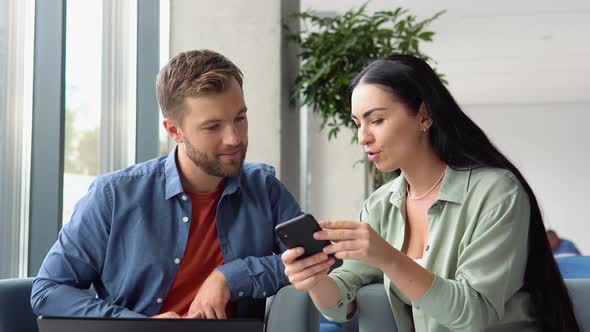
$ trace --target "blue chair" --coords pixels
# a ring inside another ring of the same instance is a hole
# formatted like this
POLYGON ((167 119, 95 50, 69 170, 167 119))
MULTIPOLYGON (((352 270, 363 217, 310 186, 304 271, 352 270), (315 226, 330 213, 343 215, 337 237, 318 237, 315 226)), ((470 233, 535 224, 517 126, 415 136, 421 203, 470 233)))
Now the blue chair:
POLYGON ((342 325, 339 323, 333 322, 328 320, 323 316, 320 313, 320 332, 342 332, 342 325))
POLYGON ((563 278, 565 279, 590 278, 590 256, 565 256, 563 257, 557 257, 556 260, 563 278))
POLYGON ((36 317, 33 313, 30 303, 30 298, 33 278, 24 278, 20 279, 4 279, 0 280, 0 331, 38 332, 36 317))

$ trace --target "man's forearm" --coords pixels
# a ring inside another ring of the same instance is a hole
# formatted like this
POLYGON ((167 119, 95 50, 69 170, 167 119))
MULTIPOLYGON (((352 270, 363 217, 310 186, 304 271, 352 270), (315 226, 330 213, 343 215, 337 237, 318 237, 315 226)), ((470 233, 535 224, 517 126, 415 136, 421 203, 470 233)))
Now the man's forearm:
POLYGON ((257 257, 251 256, 234 260, 223 265, 217 268, 224 275, 231 293, 231 300, 234 301, 245 296, 249 296, 253 298, 264 298, 273 295, 282 287, 289 283, 287 278, 284 274, 284 267, 279 255, 271 255, 269 256, 257 257))
POLYGON ((104 300, 97 298, 85 290, 72 286, 56 283, 48 280, 38 279, 35 282, 32 292, 31 304, 33 311, 36 315, 55 316, 84 317, 104 317, 127 318, 140 318, 147 317, 124 307, 114 305, 104 300))

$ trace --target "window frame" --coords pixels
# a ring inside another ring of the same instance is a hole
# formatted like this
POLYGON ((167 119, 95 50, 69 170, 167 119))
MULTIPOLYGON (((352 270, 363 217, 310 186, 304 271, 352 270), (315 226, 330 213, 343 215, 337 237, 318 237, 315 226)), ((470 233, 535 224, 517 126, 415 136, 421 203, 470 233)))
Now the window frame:
MULTIPOLYGON (((28 248, 26 268, 22 273, 31 276, 36 275, 41 264, 62 226, 65 122, 65 79, 66 11, 67 0, 35 0, 35 32, 34 53, 31 157, 28 233, 25 244, 28 248)), ((108 96, 102 96, 104 118, 101 113, 101 136, 107 136, 101 157, 101 171, 111 171, 133 163, 156 157, 158 153, 158 110, 155 93, 154 80, 159 68, 159 0, 142 0, 129 2, 137 8, 137 41, 133 43, 141 52, 126 49, 125 38, 114 40, 103 40, 103 55, 109 55, 102 61, 110 66, 103 73, 103 84, 118 84, 135 82, 135 91, 130 92, 125 88, 108 90, 108 96), (135 74, 118 77, 116 62, 125 58, 128 65, 135 57, 135 74), (132 114, 121 115, 112 105, 117 100, 125 99, 126 103, 133 105, 133 95, 136 101, 132 114), (117 49, 127 53, 117 54, 117 49)), ((126 7, 115 0, 104 0, 103 18, 114 10, 117 14, 113 21, 109 19, 109 25, 103 32, 103 36, 119 35, 129 26, 117 26, 126 7)))

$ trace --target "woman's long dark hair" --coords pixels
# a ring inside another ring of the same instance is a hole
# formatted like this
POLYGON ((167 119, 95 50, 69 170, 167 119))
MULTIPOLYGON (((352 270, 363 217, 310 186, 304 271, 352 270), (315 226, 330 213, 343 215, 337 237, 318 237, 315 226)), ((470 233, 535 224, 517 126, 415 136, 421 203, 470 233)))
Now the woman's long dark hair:
POLYGON ((482 167, 494 167, 509 170, 516 176, 528 194, 530 205, 530 223, 528 237, 528 256, 523 289, 530 293, 535 317, 541 331, 553 332, 558 331, 579 332, 580 328, 575 316, 571 301, 548 242, 540 209, 533 191, 521 173, 491 142, 486 135, 461 109, 431 67, 421 59, 405 55, 393 55, 373 62, 354 78, 349 87, 350 94, 359 82, 382 85, 390 89, 392 94, 401 100, 411 111, 417 113, 423 102, 427 113, 432 120, 429 139, 439 159, 454 169, 472 169, 482 167))

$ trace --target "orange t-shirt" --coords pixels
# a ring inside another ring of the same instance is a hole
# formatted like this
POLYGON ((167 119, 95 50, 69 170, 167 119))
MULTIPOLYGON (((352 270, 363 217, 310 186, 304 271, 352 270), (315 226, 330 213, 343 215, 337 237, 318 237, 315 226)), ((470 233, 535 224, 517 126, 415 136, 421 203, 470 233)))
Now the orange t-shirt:
MULTIPOLYGON (((193 193, 187 192, 192 202, 192 214, 190 222, 190 228, 184 255, 181 260, 179 268, 172 285, 161 308, 160 313, 172 311, 182 316, 186 315, 194 298, 205 280, 215 268, 223 264, 224 262, 217 234, 216 223, 216 208, 223 189, 223 184, 216 191, 207 193, 193 193)), ((226 313, 230 319, 231 311, 231 303, 227 304, 226 313)))

